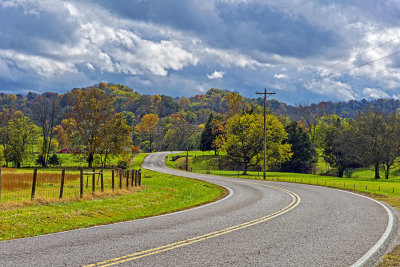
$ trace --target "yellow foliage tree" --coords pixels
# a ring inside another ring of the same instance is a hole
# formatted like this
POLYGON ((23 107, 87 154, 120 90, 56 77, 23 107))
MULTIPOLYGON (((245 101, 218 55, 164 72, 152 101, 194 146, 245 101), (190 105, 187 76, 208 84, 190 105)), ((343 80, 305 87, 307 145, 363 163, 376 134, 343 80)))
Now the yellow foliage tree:
POLYGON ((146 139, 150 141, 150 145, 152 148, 153 138, 153 132, 158 123, 159 119, 158 115, 156 114, 151 113, 143 116, 140 123, 135 127, 135 130, 145 139, 146 139))

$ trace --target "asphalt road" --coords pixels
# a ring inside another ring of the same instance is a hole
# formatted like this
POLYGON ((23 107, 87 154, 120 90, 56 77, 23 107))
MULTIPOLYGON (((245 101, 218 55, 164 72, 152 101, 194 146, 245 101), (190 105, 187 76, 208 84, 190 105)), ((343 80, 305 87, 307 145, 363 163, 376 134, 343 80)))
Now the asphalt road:
POLYGON ((101 266, 119 265, 124 266, 280 266, 343 266, 360 265, 371 266, 376 264, 380 256, 392 248, 397 240, 398 230, 398 220, 397 213, 370 199, 346 192, 317 186, 239 179, 189 173, 165 168, 163 161, 166 153, 155 153, 146 158, 143 167, 157 171, 204 180, 227 187, 231 192, 226 198, 214 203, 185 211, 144 219, 29 238, 0 242, 0 266, 80 266, 94 264, 101 266))

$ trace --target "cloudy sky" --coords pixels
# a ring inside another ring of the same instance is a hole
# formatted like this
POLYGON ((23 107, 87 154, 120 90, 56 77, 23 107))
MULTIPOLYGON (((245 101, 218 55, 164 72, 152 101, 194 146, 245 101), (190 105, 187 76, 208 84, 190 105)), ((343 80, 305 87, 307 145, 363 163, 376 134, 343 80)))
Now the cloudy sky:
POLYGON ((192 96, 213 87, 237 91, 249 97, 256 97, 255 92, 266 88, 277 91, 276 99, 292 104, 307 103, 329 100, 338 101, 355 99, 392 98, 400 99, 400 0, 338 0, 334 1, 282 0, 120 0, 63 1, 58 0, 0 0, 0 92, 18 93, 54 91, 62 93, 76 87, 86 87, 102 81, 125 84, 142 93, 192 96))

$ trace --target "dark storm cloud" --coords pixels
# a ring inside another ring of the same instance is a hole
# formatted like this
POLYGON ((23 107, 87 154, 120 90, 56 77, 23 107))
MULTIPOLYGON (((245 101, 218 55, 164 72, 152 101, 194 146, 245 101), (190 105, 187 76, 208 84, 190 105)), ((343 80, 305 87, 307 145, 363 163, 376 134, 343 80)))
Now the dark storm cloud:
POLYGON ((400 7, 395 0, 375 1, 371 0, 355 1, 257 0, 171 1, 121 0, 117 1, 3 0, 0 4, 0 86, 1 91, 50 90, 66 91, 74 87, 86 86, 102 81, 124 83, 142 92, 176 95, 192 95, 214 87, 236 90, 247 96, 252 96, 256 90, 266 87, 277 89, 279 99, 293 103, 302 98, 309 101, 326 100, 344 100, 367 97, 400 97, 397 85, 400 77, 397 73, 398 61, 395 56, 348 72, 343 72, 361 64, 400 50, 400 40, 389 41, 400 35, 399 18, 400 7), (352 58, 359 53, 376 46, 380 46, 356 59, 352 58), (328 66, 341 60, 345 61, 332 68, 328 66), (292 79, 304 75, 302 79, 292 79))

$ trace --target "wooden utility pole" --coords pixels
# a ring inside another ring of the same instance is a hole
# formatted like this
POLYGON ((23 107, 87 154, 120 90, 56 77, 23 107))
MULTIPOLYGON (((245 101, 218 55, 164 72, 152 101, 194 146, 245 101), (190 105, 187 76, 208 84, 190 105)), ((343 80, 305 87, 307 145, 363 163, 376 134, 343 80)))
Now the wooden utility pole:
POLYGON ((264 158, 263 159, 263 179, 266 180, 266 103, 267 95, 272 95, 277 94, 274 92, 268 93, 266 87, 264 91, 265 92, 256 92, 256 94, 260 94, 264 95, 264 124, 263 149, 264 158))

